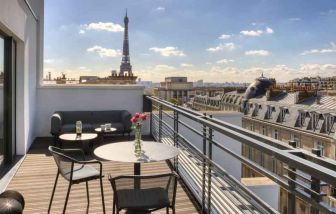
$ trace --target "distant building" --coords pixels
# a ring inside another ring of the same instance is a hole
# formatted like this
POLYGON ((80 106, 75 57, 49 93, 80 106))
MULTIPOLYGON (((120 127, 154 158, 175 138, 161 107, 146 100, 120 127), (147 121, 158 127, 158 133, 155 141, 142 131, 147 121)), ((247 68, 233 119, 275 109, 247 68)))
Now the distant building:
POLYGON ((199 80, 193 83, 194 88, 195 87, 203 87, 204 85, 203 80, 199 80))
POLYGON ((287 85, 292 86, 297 86, 295 87, 302 86, 309 86, 317 88, 319 90, 336 90, 336 76, 330 77, 322 77, 316 76, 318 77, 307 77, 294 79, 290 81, 289 81, 287 85))
POLYGON ((189 98, 193 96, 194 95, 193 86, 193 82, 188 82, 187 77, 166 77, 164 82, 161 82, 159 87, 154 90, 154 94, 159 97, 166 100, 175 99, 182 102, 187 102, 189 98))

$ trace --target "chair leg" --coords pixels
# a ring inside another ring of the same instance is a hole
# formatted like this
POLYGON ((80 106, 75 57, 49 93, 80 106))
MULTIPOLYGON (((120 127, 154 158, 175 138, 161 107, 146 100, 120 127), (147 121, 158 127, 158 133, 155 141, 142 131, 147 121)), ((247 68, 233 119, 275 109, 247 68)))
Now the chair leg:
POLYGON ((67 205, 70 192, 71 188, 71 184, 72 186, 71 182, 70 180, 67 193, 64 206, 63 213, 64 214, 65 214, 66 209, 67 205))
POLYGON ((48 209, 48 213, 50 213, 50 211, 54 195, 56 188, 59 175, 59 174, 58 170, 57 173, 53 189, 49 205, 48 209))
POLYGON ((101 193, 102 201, 103 209, 103 213, 105 214, 106 211, 105 210, 104 193, 103 190, 103 186, 102 177, 100 177, 100 181, 101 193))
POLYGON ((115 206, 116 208, 115 199, 115 193, 113 196, 113 209, 112 213, 115 214, 115 206))
POLYGON ((166 207, 166 213, 169 214, 169 207, 166 207))
POLYGON ((172 213, 175 214, 175 204, 172 208, 172 213))
POLYGON ((87 212, 89 209, 90 201, 89 196, 89 192, 88 181, 86 181, 86 185, 87 199, 87 212))

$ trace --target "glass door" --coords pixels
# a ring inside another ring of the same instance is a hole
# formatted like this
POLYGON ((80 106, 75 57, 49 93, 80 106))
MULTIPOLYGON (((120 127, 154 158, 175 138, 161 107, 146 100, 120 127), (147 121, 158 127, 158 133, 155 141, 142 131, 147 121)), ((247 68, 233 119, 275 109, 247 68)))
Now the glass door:
POLYGON ((4 90, 3 84, 4 80, 4 52, 5 54, 4 47, 4 38, 0 36, 0 167, 3 163, 4 159, 4 133, 3 124, 4 120, 3 113, 3 104, 4 98, 3 94, 4 90))
POLYGON ((16 44, 13 38, 3 35, 0 30, 0 178, 3 169, 9 167, 4 167, 5 165, 9 166, 12 162, 15 155, 15 132, 16 128, 15 123, 15 107, 16 95, 15 91, 16 85, 15 86, 16 54, 16 44))

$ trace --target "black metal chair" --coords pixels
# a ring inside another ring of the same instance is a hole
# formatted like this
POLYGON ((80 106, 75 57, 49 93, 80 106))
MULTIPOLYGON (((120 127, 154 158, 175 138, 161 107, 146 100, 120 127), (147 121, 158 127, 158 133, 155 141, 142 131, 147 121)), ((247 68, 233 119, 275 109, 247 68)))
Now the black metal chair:
POLYGON ((170 207, 175 214, 175 209, 176 191, 178 175, 175 173, 170 173, 166 174, 141 176, 134 175, 130 176, 120 176, 113 178, 109 174, 109 179, 111 183, 114 192, 113 203, 113 213, 119 213, 120 210, 125 209, 129 212, 150 212, 164 208, 166 208, 166 212, 169 213, 169 209, 170 207))
POLYGON ((69 183, 67 193, 63 210, 63 213, 65 213, 67 205, 71 187, 74 184, 78 184, 86 181, 86 185, 87 199, 88 203, 87 208, 89 208, 89 194, 88 181, 98 179, 100 179, 101 196, 102 198, 103 211, 105 214, 105 209, 103 188, 102 177, 103 179, 102 170, 102 163, 99 161, 85 161, 85 156, 83 151, 79 149, 61 149, 53 146, 49 146, 49 151, 53 156, 58 168, 56 177, 55 182, 52 193, 48 210, 48 214, 50 211, 55 191, 59 175, 61 174, 69 183), (100 169, 98 170, 89 164, 98 164, 100 169))

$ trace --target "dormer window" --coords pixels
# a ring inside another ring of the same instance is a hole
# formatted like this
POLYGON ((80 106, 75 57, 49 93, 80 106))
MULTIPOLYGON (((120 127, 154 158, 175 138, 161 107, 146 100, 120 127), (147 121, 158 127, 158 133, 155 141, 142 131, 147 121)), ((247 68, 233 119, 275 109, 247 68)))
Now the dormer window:
POLYGON ((309 113, 303 110, 299 110, 299 112, 297 122, 297 126, 300 127, 304 127, 308 124, 306 124, 306 119, 308 115, 309 117, 309 113))
POLYGON ((334 128, 333 128, 335 120, 335 116, 331 114, 327 113, 329 114, 325 114, 324 116, 323 131, 328 134, 332 133, 333 131, 334 133, 334 128))
POLYGON ((267 108, 265 116, 265 119, 272 119, 272 114, 275 109, 274 106, 268 105, 267 108))
POLYGON ((278 122, 283 123, 281 122, 285 122, 285 118, 287 113, 289 113, 289 112, 288 108, 284 107, 280 107, 280 110, 279 115, 277 121, 278 122))
POLYGON ((253 111, 252 116, 258 116, 259 110, 261 109, 261 105, 260 105, 256 103, 255 102, 253 111))
POLYGON ((320 113, 314 112, 312 112, 311 121, 311 127, 313 131, 314 129, 314 131, 319 128, 320 128, 319 125, 320 113))

